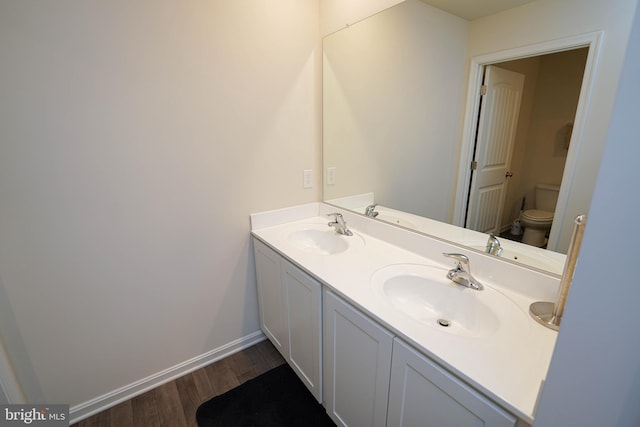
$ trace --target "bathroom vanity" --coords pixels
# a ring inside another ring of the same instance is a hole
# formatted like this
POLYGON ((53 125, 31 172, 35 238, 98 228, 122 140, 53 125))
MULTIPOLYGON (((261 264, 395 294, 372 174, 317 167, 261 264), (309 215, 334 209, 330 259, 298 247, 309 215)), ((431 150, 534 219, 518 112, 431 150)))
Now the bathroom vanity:
POLYGON ((423 425, 452 426, 524 426, 532 424, 538 397, 547 371, 557 333, 536 323, 527 313, 530 302, 554 299, 559 281, 558 276, 527 268, 446 242, 345 211, 341 211, 353 236, 342 236, 327 225, 328 214, 336 211, 335 207, 319 203, 251 215, 261 327, 263 331, 338 426, 402 426, 423 425), (455 284, 445 276, 456 262, 443 256, 442 252, 459 252, 469 256, 472 273, 485 287, 480 291, 455 284))

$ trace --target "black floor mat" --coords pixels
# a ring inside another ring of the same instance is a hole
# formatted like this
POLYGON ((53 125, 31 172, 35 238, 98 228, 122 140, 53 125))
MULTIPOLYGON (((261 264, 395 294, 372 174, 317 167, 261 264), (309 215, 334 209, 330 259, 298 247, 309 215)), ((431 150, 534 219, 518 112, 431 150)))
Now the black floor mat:
POLYGON ((313 396, 288 365, 283 364, 235 388, 200 405, 196 413, 196 419, 199 427, 278 427, 295 426, 316 427, 335 426, 322 405, 317 402, 313 396))

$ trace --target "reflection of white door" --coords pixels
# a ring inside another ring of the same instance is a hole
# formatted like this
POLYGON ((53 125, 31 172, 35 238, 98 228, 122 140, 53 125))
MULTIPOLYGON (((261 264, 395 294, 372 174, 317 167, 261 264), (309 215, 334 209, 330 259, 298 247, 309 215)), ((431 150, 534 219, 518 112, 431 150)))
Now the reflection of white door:
POLYGON ((475 154, 476 169, 472 178, 466 222, 466 227, 481 232, 498 234, 500 230, 503 205, 506 194, 507 180, 512 174, 509 170, 515 137, 524 82, 524 75, 499 68, 495 66, 486 66, 484 84, 486 92, 482 97, 475 154))

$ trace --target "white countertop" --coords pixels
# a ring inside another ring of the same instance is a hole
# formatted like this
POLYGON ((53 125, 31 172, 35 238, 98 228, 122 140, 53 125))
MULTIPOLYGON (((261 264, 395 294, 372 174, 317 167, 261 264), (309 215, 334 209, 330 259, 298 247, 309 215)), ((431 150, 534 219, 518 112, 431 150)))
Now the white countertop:
POLYGON ((355 245, 345 252, 329 255, 321 255, 300 250, 287 241, 286 237, 293 230, 303 228, 309 224, 327 225, 326 213, 337 208, 322 204, 310 204, 297 207, 252 215, 252 234, 366 313, 394 333, 445 367, 512 413, 527 422, 532 423, 541 384, 547 373, 557 333, 538 324, 528 315, 528 307, 533 302, 541 300, 553 300, 558 282, 557 277, 519 267, 483 254, 469 253, 473 275, 494 292, 498 292, 513 301, 520 311, 513 322, 502 322, 495 332, 476 337, 456 335, 447 330, 428 326, 411 318, 390 305, 371 287, 371 277, 378 270, 388 265, 409 263, 441 266, 444 272, 452 267, 452 260, 442 257, 441 252, 465 252, 453 244, 394 227, 341 210, 355 236, 344 239, 363 239, 365 245, 355 245))

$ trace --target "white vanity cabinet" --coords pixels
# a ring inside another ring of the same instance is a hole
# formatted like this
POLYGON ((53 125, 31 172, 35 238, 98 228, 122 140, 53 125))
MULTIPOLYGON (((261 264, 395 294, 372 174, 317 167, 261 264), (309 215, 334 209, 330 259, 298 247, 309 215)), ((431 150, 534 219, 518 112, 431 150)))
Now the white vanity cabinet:
POLYGON ((388 410, 387 427, 410 427, 414 426, 427 427, 512 427, 516 425, 516 418, 498 407, 479 393, 396 337, 394 344, 388 410))
POLYGON ((334 294, 325 288, 323 298, 323 311, 324 381, 325 407, 328 414, 338 426, 360 427, 365 426, 385 426, 393 341, 393 335, 334 294))
POLYGON ((321 293, 322 285, 257 239, 253 238, 261 329, 274 345, 318 401, 322 402, 322 375, 321 318, 322 314, 321 293))
MULTIPOLYGON (((460 288, 460 315, 472 315, 480 333, 485 326, 493 329, 490 337, 469 337, 424 324, 411 313, 404 316, 391 298, 420 296, 409 286, 397 288, 395 296, 388 292, 391 278, 417 274, 412 265, 435 267, 439 260, 418 255, 422 248, 434 256, 457 250, 448 243, 400 230, 361 215, 348 216, 354 237, 336 235, 327 225, 325 214, 333 211, 334 206, 310 204, 252 215, 251 220, 254 243, 261 328, 312 392, 338 426, 365 427, 380 426, 531 427, 541 384, 546 375, 555 342, 556 334, 534 324, 526 313, 532 302, 551 298, 557 293, 558 279, 521 268, 493 257, 477 255, 474 260, 497 281, 486 282, 487 290, 469 296, 460 288), (503 350, 517 347, 518 358, 504 358, 503 350)), ((438 289, 426 287, 424 297, 438 301, 438 289)), ((447 269, 443 266, 437 277, 443 278, 447 269)), ((401 279, 396 283, 414 283, 401 279)), ((424 270, 425 279, 432 273, 424 270)))
POLYGON ((337 426, 436 427, 515 427, 518 420, 452 374, 414 349, 332 292, 325 288, 323 298, 323 341, 325 409, 337 426))

